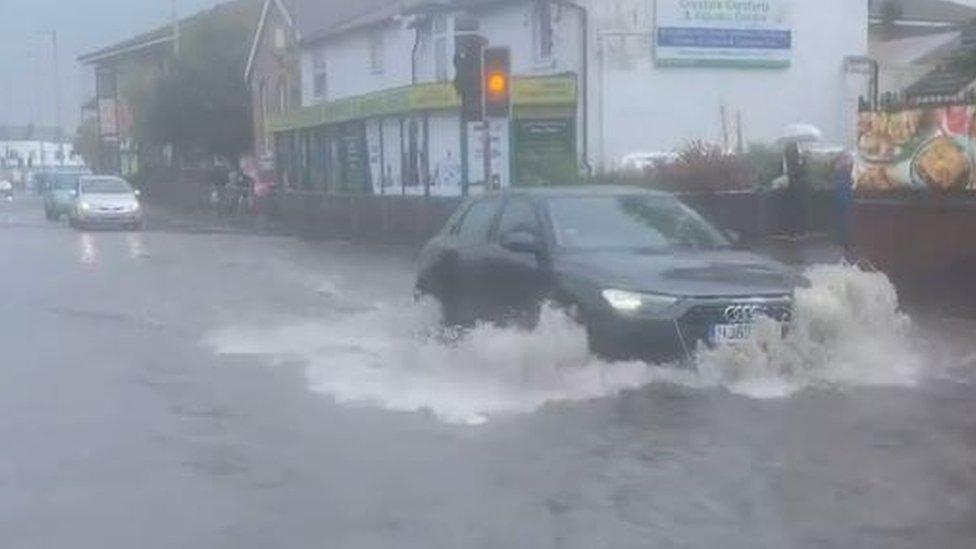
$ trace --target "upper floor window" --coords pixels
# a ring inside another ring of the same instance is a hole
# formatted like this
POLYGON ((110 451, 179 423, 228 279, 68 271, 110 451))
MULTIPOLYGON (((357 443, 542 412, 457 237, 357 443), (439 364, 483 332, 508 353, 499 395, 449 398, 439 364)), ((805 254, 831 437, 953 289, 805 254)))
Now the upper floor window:
POLYGON ((533 44, 534 56, 537 61, 548 61, 552 59, 554 34, 553 29, 553 16, 552 3, 547 0, 540 0, 534 5, 532 16, 533 44))
POLYGON ((285 49, 286 45, 286 40, 285 29, 280 27, 274 28, 274 50, 281 50, 285 49))
POLYGON ((448 20, 446 14, 441 13, 434 16, 432 22, 432 31, 434 51, 434 57, 435 81, 447 81, 449 78, 449 57, 448 20))
POLYGON ((288 109, 288 86, 284 77, 280 77, 277 83, 277 96, 276 113, 285 113, 288 109))
POLYGON ((313 91, 313 95, 315 99, 325 99, 327 92, 327 75, 325 53, 322 49, 314 50, 312 57, 313 91))
POLYGON ((385 52, 384 35, 382 29, 378 29, 369 36, 369 59, 371 72, 376 73, 381 73, 384 69, 384 60, 385 52))

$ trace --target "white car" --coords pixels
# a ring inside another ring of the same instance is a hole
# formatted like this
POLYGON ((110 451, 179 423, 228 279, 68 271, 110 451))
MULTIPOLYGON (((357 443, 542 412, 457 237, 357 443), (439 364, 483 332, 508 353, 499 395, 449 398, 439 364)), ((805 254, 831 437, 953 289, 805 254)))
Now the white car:
POLYGON ((133 189, 124 179, 110 176, 84 176, 79 178, 73 206, 70 215, 70 222, 73 227, 110 226, 124 227, 137 230, 143 227, 144 220, 142 208, 138 198, 138 191, 133 189))
POLYGON ((643 172, 656 167, 662 164, 667 164, 675 162, 678 158, 678 154, 674 152, 668 152, 660 151, 658 152, 641 152, 628 154, 621 159, 621 168, 625 171, 643 172))

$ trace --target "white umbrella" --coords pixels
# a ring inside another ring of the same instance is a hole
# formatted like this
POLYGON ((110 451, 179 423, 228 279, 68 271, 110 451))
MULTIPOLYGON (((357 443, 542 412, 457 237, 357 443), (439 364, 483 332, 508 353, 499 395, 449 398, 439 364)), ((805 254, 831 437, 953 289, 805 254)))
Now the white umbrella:
POLYGON ((776 142, 782 145, 793 143, 815 142, 822 140, 822 132, 815 126, 811 124, 800 123, 789 125, 785 127, 781 135, 776 142))

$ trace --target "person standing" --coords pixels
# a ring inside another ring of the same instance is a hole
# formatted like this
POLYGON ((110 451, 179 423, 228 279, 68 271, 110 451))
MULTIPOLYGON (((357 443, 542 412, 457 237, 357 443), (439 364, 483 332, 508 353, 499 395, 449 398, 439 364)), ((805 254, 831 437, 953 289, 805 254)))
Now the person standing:
POLYGON ((807 186, 807 169, 805 161, 800 151, 799 144, 794 142, 787 145, 785 151, 785 157, 786 171, 788 180, 785 198, 785 210, 787 218, 788 237, 797 238, 807 233, 808 218, 806 198, 807 186))
POLYGON ((835 191, 835 202, 837 215, 836 234, 838 243, 843 246, 846 258, 850 249, 850 234, 852 222, 852 211, 854 195, 853 188, 853 173, 854 163, 852 155, 846 151, 837 156, 833 164, 835 191))

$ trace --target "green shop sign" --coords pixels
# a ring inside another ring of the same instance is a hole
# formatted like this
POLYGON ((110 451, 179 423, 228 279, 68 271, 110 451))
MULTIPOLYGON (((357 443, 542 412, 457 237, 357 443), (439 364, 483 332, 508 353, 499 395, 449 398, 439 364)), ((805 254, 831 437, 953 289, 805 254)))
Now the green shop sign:
MULTIPOLYGON (((452 83, 432 83, 397 88, 296 109, 270 119, 267 128, 273 132, 310 128, 361 119, 380 117, 417 111, 457 109, 460 103, 452 83)), ((576 104, 577 87, 575 75, 549 77, 516 78, 513 83, 513 102, 517 105, 559 105, 576 104)))

